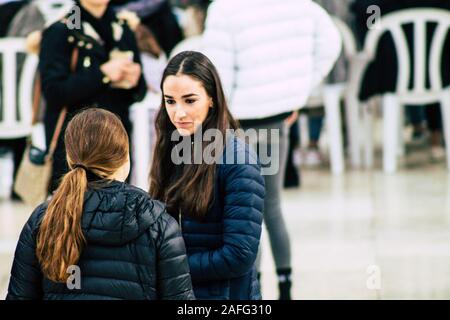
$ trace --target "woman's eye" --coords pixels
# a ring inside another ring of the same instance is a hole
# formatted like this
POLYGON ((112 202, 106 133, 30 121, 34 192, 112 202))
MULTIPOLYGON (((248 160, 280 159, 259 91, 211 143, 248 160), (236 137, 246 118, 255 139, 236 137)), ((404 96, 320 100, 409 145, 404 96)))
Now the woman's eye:
POLYGON ((191 104, 195 103, 196 100, 191 99, 187 99, 186 102, 186 103, 191 104))
POLYGON ((169 104, 170 105, 175 103, 175 101, 173 100, 166 100, 166 104, 169 104))

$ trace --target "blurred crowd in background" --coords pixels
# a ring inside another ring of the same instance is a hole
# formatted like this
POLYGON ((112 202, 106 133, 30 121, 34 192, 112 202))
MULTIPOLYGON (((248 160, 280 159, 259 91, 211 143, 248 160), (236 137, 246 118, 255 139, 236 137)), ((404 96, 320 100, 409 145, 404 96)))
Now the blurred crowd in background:
MULTIPOLYGON (((111 5, 118 11, 123 9, 134 11, 142 22, 136 33, 142 56, 143 71, 150 92, 158 93, 161 74, 168 58, 185 49, 200 48, 200 39, 205 27, 208 8, 213 0, 112 0, 111 5)), ((365 37, 369 30, 368 20, 373 12, 367 9, 377 5, 382 16, 400 10, 412 8, 428 8, 450 9, 450 1, 425 0, 316 0, 330 15, 343 21, 352 31, 358 49, 363 48, 365 37)), ((324 151, 320 149, 319 143, 324 122, 324 109, 320 107, 299 106, 301 113, 306 115, 307 127, 305 131, 299 129, 300 121, 295 121, 291 127, 289 152, 284 185, 288 187, 296 187, 300 185, 299 165, 314 167, 323 166, 327 161, 324 151), (301 149, 300 131, 309 136, 301 138, 306 142, 301 149)), ((48 17, 48 12, 63 13, 74 3, 70 0, 1 0, 0 5, 0 37, 24 37, 58 19, 57 15, 48 17), (49 11, 48 4, 52 4, 55 8, 49 11)), ((381 40, 375 60, 369 67, 361 84, 359 95, 360 101, 368 101, 373 97, 394 90, 396 83, 397 56, 390 35, 381 40)), ((406 108, 406 124, 412 127, 412 142, 419 144, 429 142, 431 146, 431 160, 442 160, 445 156, 442 134, 443 126, 439 103, 406 108)), ((343 53, 325 82, 330 83, 343 83, 349 79, 349 60, 343 53)), ((14 141, 4 141, 0 136, 1 151, 4 156, 8 149, 14 150, 15 169, 20 161, 25 144, 25 138, 14 141)), ((443 57, 442 74, 444 84, 448 83, 450 78, 448 65, 449 41, 446 40, 443 57)), ((408 39, 412 41, 411 28, 406 30, 408 39)), ((345 134, 343 144, 347 143, 345 134)), ((344 122, 342 130, 346 130, 344 122)))
MULTIPOLYGON (((133 30, 137 40, 139 55, 137 62, 142 63, 142 73, 146 86, 131 97, 110 98, 113 104, 124 98, 124 105, 130 106, 147 95, 156 101, 160 100, 160 81, 167 61, 177 53, 186 50, 207 51, 216 45, 216 51, 227 45, 226 40, 217 44, 220 28, 226 29, 227 20, 226 11, 219 23, 221 12, 213 12, 209 10, 215 1, 210 0, 111 0, 110 4, 117 13, 125 10, 135 12, 140 22, 133 30)), ((324 99, 315 104, 309 99, 290 107, 298 110, 285 110, 277 115, 286 118, 290 126, 286 160, 283 165, 282 184, 285 188, 297 188, 301 186, 300 168, 323 167, 329 163, 329 155, 323 147, 321 131, 326 123, 324 99)), ((369 21, 375 11, 368 11, 368 8, 378 8, 381 18, 389 14, 410 8, 434 8, 450 10, 450 1, 444 0, 313 0, 333 18, 344 25, 353 39, 356 52, 362 50, 370 27, 369 21)), ((41 30, 60 17, 74 4, 68 0, 0 0, 0 37, 26 37, 35 30, 41 30), (60 12, 61 16, 47 16, 49 12, 60 12), (55 6, 48 11, 50 1, 55 6)), ((440 102, 420 104, 410 108, 406 105, 403 127, 410 127, 409 143, 429 146, 430 161, 445 161, 446 156, 443 119, 440 102)), ((375 57, 360 80, 357 97, 361 103, 365 103, 380 95, 396 91, 399 68, 397 52, 391 35, 387 34, 378 43, 375 57)), ((338 84, 350 82, 351 57, 346 51, 345 36, 341 35, 343 44, 339 59, 334 64, 332 70, 321 84, 338 84)), ((15 175, 26 145, 26 137, 6 139, 0 135, 0 158, 13 157, 15 175)), ((282 257, 277 263, 277 270, 280 281, 280 294, 285 298, 289 298, 291 265, 288 258, 282 257)), ((442 86, 450 85, 450 34, 446 33, 444 40, 441 68, 442 86)), ((343 134, 343 155, 349 154, 348 122, 343 121, 339 129, 343 134)), ((250 121, 265 117, 256 113, 238 118, 244 127, 253 127, 261 125, 250 121)), ((273 243, 274 255, 283 255, 283 250, 289 251, 289 239, 274 238, 273 242, 286 243, 279 248, 273 243)), ((226 9, 240 12, 240 6, 248 6, 247 0, 230 1, 235 7, 226 9)), ((413 28, 406 27, 405 31, 410 47, 414 43, 413 28)), ((224 68, 219 55, 211 58, 221 72, 224 68)), ((270 31, 261 28, 259 35, 271 38, 270 31)), ((340 109, 344 120, 346 110, 342 99, 340 109)), ((222 72, 222 80, 227 88, 227 75, 222 72)), ((434 31, 432 27, 424 32, 431 35, 434 31)), ((279 0, 279 6, 285 5, 284 0, 279 0)), ((267 52, 259 54, 270 56, 269 47, 267 52)), ((305 95, 314 96, 311 89, 305 95)), ((251 21, 255 18, 249 14, 247 18, 251 21)), ((260 20, 254 24, 265 25, 260 20)), ((335 49, 330 42, 330 52, 335 49)), ((13 191, 11 197, 18 200, 13 191)), ((259 1, 250 1, 256 6, 259 1)), ((149 108, 158 108, 156 103, 149 108)), ((47 145, 51 137, 47 134, 47 145)), ((130 119, 129 132, 133 123, 130 119)), ((3 85, 0 81, 0 94, 3 85)), ((52 95, 48 91, 46 98, 52 95)), ((431 39, 426 45, 431 46, 431 39)), ((282 221, 282 216, 275 218, 282 221)), ((75 90, 76 95, 82 94, 75 90)), ((287 5, 294 0, 288 0, 287 5)))

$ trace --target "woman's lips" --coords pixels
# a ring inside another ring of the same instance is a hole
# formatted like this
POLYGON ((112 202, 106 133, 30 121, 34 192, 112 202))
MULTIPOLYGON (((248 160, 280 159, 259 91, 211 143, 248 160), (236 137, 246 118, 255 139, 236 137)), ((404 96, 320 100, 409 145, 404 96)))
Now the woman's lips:
POLYGON ((177 127, 184 128, 190 127, 192 126, 192 122, 176 122, 177 127))

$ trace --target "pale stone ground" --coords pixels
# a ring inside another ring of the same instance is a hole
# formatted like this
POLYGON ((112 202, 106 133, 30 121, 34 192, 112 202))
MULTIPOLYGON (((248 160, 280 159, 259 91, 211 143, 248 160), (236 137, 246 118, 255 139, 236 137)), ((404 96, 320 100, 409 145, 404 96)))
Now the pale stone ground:
MULTIPOLYGON (((386 175, 380 171, 379 166, 373 171, 348 171, 340 177, 332 176, 327 168, 312 170, 302 169, 302 188, 285 191, 283 195, 283 208, 292 243, 294 278, 293 294, 295 299, 450 299, 450 177, 444 163, 430 164, 427 160, 426 151, 418 151, 408 155, 399 172, 393 175, 386 175)), ((4 298, 14 249, 20 230, 31 212, 30 208, 14 202, 4 201, 0 203, 0 298, 4 298)), ((267 234, 263 233, 262 282, 263 298, 276 299, 278 294, 274 267, 267 239, 267 234)))

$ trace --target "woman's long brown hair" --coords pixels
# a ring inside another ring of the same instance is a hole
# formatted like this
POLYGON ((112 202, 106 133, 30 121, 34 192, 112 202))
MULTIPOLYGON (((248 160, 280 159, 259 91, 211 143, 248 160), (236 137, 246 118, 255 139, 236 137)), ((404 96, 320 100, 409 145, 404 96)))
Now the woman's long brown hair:
MULTIPOLYGON (((205 216, 213 199, 216 165, 203 163, 184 165, 182 175, 176 179, 171 179, 176 167, 171 159, 171 152, 174 145, 170 139, 175 127, 170 120, 165 108, 164 94, 161 107, 156 117, 156 130, 157 138, 150 175, 150 188, 149 193, 153 198, 166 202, 168 211, 174 214, 180 209, 183 215, 187 215, 199 219, 205 216)), ((170 60, 163 74, 160 91, 164 92, 163 85, 166 78, 172 75, 187 75, 202 83, 208 95, 213 101, 213 105, 202 125, 203 132, 209 129, 218 129, 224 137, 224 141, 215 141, 214 143, 224 146, 226 135, 226 129, 238 129, 238 124, 229 111, 219 76, 217 70, 208 58, 199 52, 187 51, 178 54, 170 60)), ((203 150, 209 142, 203 141, 203 150)), ((219 146, 216 150, 221 150, 219 146)))
POLYGON ((88 188, 87 174, 84 167, 97 176, 106 179, 114 174, 119 168, 125 164, 128 158, 129 148, 128 137, 120 119, 110 112, 102 109, 90 108, 74 116, 67 126, 64 136, 68 163, 70 170, 63 178, 49 203, 38 233, 36 253, 42 271, 45 277, 55 282, 64 282, 68 279, 67 267, 77 264, 86 242, 81 225, 85 192, 88 188))

